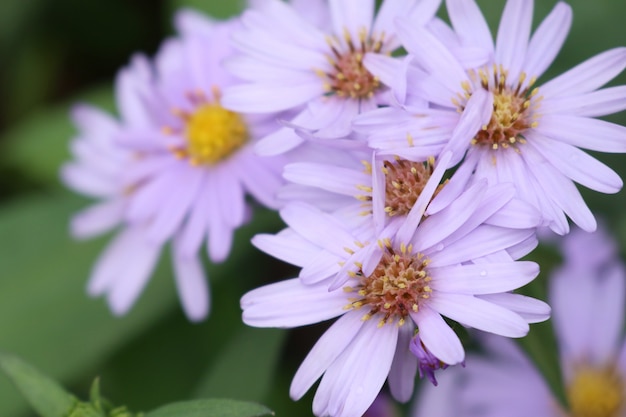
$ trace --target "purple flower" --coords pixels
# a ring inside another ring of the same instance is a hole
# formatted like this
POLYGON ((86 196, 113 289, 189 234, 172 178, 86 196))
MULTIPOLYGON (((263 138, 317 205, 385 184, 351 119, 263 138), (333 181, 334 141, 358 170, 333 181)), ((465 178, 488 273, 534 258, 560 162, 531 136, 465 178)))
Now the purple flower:
POLYGON ((421 341, 418 332, 411 340, 409 349, 416 357, 418 361, 418 370, 420 378, 424 378, 425 375, 431 383, 435 386, 439 385, 435 377, 435 372, 440 369, 445 369, 449 366, 433 355, 421 341))
MULTIPOLYGON (((441 386, 455 401, 440 417, 459 417, 479 415, 489 417, 558 416, 569 415, 576 417, 583 416, 620 417, 626 413, 626 340, 623 335, 624 311, 626 292, 626 271, 623 264, 616 256, 615 243, 602 229, 591 235, 578 229, 565 238, 563 246, 564 264, 553 273, 550 279, 550 297, 564 383, 569 409, 564 411, 552 396, 549 386, 534 365, 517 346, 508 340, 492 336, 483 338, 488 356, 471 355, 467 360, 467 367, 461 371, 451 369, 441 376, 441 386), (581 263, 581 256, 591 261, 581 263)), ((415 417, 430 416, 432 407, 438 408, 429 398, 435 394, 437 402, 446 400, 426 386, 418 401, 415 417)))
POLYGON ((544 320, 549 316, 549 307, 540 301, 509 292, 527 283, 538 274, 538 266, 531 262, 516 262, 537 244, 533 229, 512 229, 496 226, 499 211, 513 198, 513 192, 502 188, 487 190, 486 183, 479 183, 467 190, 444 209, 428 217, 405 239, 391 226, 377 234, 371 222, 361 222, 349 217, 334 216, 304 204, 290 204, 280 212, 289 227, 276 235, 257 235, 252 242, 263 251, 302 268, 299 278, 271 284, 252 291, 242 297, 243 320, 246 324, 259 327, 295 327, 339 317, 313 348, 294 377, 291 388, 291 397, 298 400, 321 377, 313 405, 314 414, 321 416, 361 416, 372 402, 387 378, 394 398, 406 402, 411 396, 419 359, 408 349, 417 327, 424 347, 444 363, 455 364, 464 360, 464 351, 459 339, 441 316, 447 317, 467 326, 511 337, 523 337, 528 330, 528 323, 544 320))
POLYGON ((594 118, 625 110, 626 106, 626 86, 600 88, 626 68, 626 48, 616 48, 598 55, 540 86, 536 82, 553 61, 564 42, 572 20, 571 7, 560 1, 531 37, 533 0, 508 0, 504 11, 495 45, 484 19, 474 0, 448 0, 447 5, 454 32, 442 26, 434 33, 406 19, 398 19, 398 34, 409 54, 411 62, 407 66, 407 100, 418 97, 431 103, 431 108, 406 106, 404 110, 391 108, 374 112, 372 122, 365 117, 357 122, 361 133, 367 134, 367 123, 374 125, 370 144, 376 147, 391 146, 381 144, 385 131, 384 120, 396 122, 389 132, 401 156, 406 152, 420 152, 412 148, 444 146, 442 151, 452 150, 455 162, 465 158, 456 176, 470 182, 486 178, 490 184, 509 182, 515 184, 518 196, 536 207, 543 213, 550 228, 561 235, 569 231, 566 215, 584 230, 591 231, 596 227, 595 219, 576 188, 574 181, 599 192, 614 193, 621 189, 622 181, 615 172, 580 149, 609 152, 626 152, 626 128, 594 118), (491 58, 482 65, 467 69, 440 38, 453 36, 460 44, 489 51, 491 58), (457 132, 454 139, 448 141, 453 131, 457 132), (410 128, 410 141, 405 137, 410 128))
MULTIPOLYGON (((441 0, 385 0, 377 13, 375 0, 334 0, 312 2, 303 9, 302 2, 291 6, 278 0, 266 0, 244 13, 242 19, 244 28, 233 35, 233 43, 242 54, 226 62, 228 69, 249 83, 227 89, 224 94, 224 106, 237 111, 264 113, 296 109, 297 115, 290 119, 291 124, 314 132, 315 136, 325 138, 342 138, 351 133, 351 123, 354 116, 374 109, 388 102, 386 84, 391 81, 388 77, 379 77, 379 73, 389 73, 388 68, 398 67, 395 59, 387 56, 400 46, 393 23, 394 17, 410 16, 415 24, 425 24, 431 19, 439 6, 441 0), (310 20, 308 16, 324 16, 323 19, 310 20)), ((297 146, 304 140, 287 127, 264 139, 256 148, 261 154, 279 154, 297 146)))
POLYGON ((230 252, 234 231, 248 220, 251 211, 245 199, 248 193, 268 207, 278 207, 274 194, 283 183, 280 175, 283 165, 282 158, 260 158, 251 151, 255 141, 273 130, 275 115, 262 116, 242 114, 225 109, 221 103, 221 90, 239 81, 221 68, 221 61, 232 53, 227 40, 238 21, 214 23, 195 13, 185 11, 178 14, 176 21, 180 36, 166 41, 153 61, 138 55, 117 77, 116 92, 122 121, 102 120, 105 116, 81 116, 78 121, 82 133, 71 146, 79 151, 78 162, 68 164, 64 171, 64 179, 74 188, 106 200, 102 205, 114 214, 89 211, 90 219, 78 218, 76 229, 97 228, 99 222, 110 228, 118 223, 123 228, 96 263, 89 284, 90 295, 106 295, 115 314, 124 314, 132 305, 149 279, 163 245, 171 241, 174 272, 177 286, 184 310, 191 320, 201 320, 209 311, 208 286, 199 255, 200 248, 206 241, 209 258, 214 262, 224 261, 230 252), (112 190, 98 190, 99 185, 105 185, 112 190))

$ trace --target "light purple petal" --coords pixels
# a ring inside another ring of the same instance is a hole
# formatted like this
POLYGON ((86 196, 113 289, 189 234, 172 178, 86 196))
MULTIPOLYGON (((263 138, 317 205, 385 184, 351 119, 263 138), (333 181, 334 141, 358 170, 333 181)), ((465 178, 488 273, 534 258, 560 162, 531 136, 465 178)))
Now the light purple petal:
POLYGON ((436 252, 428 255, 432 261, 430 265, 434 267, 452 265, 464 262, 494 253, 512 246, 525 240, 534 234, 534 230, 518 229, 514 229, 508 230, 497 227, 486 225, 478 227, 461 239, 447 246, 442 244, 435 246, 436 252))
POLYGON ((434 355, 446 364, 453 365, 462 362, 466 356, 462 345, 458 337, 443 319, 439 313, 424 305, 418 313, 412 313, 411 316, 418 326, 420 338, 428 350, 434 355))
POLYGON ((543 116, 537 128, 537 132, 555 140, 561 141, 580 148, 612 153, 626 153, 626 127, 611 123, 606 121, 582 117, 548 114, 543 116))
POLYGON ((480 10, 474 0, 446 0, 446 7, 455 31, 458 35, 461 41, 464 46, 476 46, 484 49, 490 53, 494 53, 494 45, 490 30, 480 10))
POLYGON ((524 62, 528 45, 531 28, 533 11, 533 1, 523 0, 508 0, 505 6, 498 30, 495 52, 495 64, 502 64, 504 68, 508 70, 510 79, 517 79, 522 71, 522 66, 524 62))
POLYGON ((545 84, 540 89, 540 93, 547 98, 562 96, 574 96, 595 90, 602 86, 619 74, 626 68, 626 47, 621 47, 606 51, 591 58, 545 84))
POLYGON ((524 69, 530 77, 540 77, 544 72, 553 62, 563 45, 571 26, 572 20, 572 10, 570 6, 563 2, 559 2, 542 22, 533 35, 529 44, 524 65, 524 69))
POLYGON ((308 286, 303 285, 299 279, 292 279, 264 286, 249 292, 242 297, 241 302, 243 310, 243 321, 248 325, 256 327, 270 327, 291 328, 315 323, 333 318, 344 313, 343 307, 349 303, 345 293, 341 290, 329 294, 327 285, 323 284, 308 286))
POLYGON ((508 337, 523 337, 529 332, 529 325, 517 314, 507 309, 470 295, 458 294, 438 294, 429 300, 429 306, 441 314, 446 316, 462 324, 484 331, 508 337))
POLYGON ((435 268, 429 268, 429 273, 432 278, 432 288, 439 292, 471 294, 484 294, 511 291, 523 286, 533 280, 539 274, 539 266, 533 262, 510 262, 506 263, 492 263, 481 265, 464 265, 435 268))
POLYGON ((118 198, 116 199, 106 200, 91 206, 72 217, 70 225, 72 236, 80 239, 89 238, 103 233, 111 229, 121 222, 125 203, 123 199, 118 198))
POLYGON ((500 293, 498 294, 488 294, 477 296, 480 298, 489 302, 499 305, 520 315, 527 323, 537 323, 545 321, 550 318, 551 310, 550 306, 544 302, 536 299, 519 294, 507 293, 500 293))
POLYGON ((354 43, 359 39, 359 31, 363 29, 368 29, 372 26, 373 20, 373 16, 375 7, 374 0, 329 0, 329 5, 333 24, 334 34, 342 38, 346 29, 351 36, 354 43))
POLYGON ((393 397, 398 401, 403 402, 407 402, 412 398, 415 382, 415 377, 417 370, 418 360, 409 349, 409 345, 411 341, 415 328, 409 320, 399 330, 398 340, 393 362, 390 370, 388 380, 389 388, 393 397))
POLYGON ((619 175, 602 163, 579 149, 566 143, 553 140, 534 134, 529 140, 528 145, 533 147, 547 160, 556 168, 567 177, 593 190, 605 193, 615 193, 621 190, 623 183, 619 175))
POLYGON ((598 117, 620 112, 626 109, 626 86, 616 86, 582 94, 577 96, 555 97, 544 100, 541 108, 542 114, 566 114, 571 116, 594 117, 598 117))
POLYGON ((200 260, 197 256, 189 257, 179 251, 180 239, 176 239, 174 244, 173 253, 173 264, 175 275, 175 281, 179 296, 181 300, 183 308, 188 319, 194 322, 203 320, 208 314, 210 307, 208 283, 200 260))
POLYGON ((313 80, 296 84, 252 84, 232 86, 224 89, 221 103, 224 107, 234 111, 246 113, 270 113, 294 108, 322 95, 323 93, 323 83, 319 80, 313 80))
POLYGON ((320 338, 311 350, 300 366, 293 379, 290 389, 290 395, 292 399, 299 400, 335 360, 346 348, 351 345, 354 338, 361 328, 364 322, 361 320, 362 314, 356 311, 352 311, 347 313, 339 318, 320 338))

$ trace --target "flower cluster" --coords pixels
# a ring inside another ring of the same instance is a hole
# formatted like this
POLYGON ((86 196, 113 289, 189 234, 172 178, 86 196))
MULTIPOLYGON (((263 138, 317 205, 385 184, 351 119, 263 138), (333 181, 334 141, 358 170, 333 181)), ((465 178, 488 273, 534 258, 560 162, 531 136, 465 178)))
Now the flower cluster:
POLYGON ((208 312, 208 288, 198 253, 205 241, 211 262, 224 261, 230 250, 234 231, 252 215, 244 193, 279 212, 287 227, 278 233, 256 235, 251 243, 272 256, 301 268, 297 277, 252 290, 242 297, 243 321, 250 326, 291 328, 337 318, 301 364, 291 384, 291 397, 298 400, 321 378, 313 404, 317 416, 358 417, 366 412, 387 380, 392 395, 401 402, 411 399, 416 373, 436 383, 436 371, 465 361, 465 352, 457 332, 464 327, 513 338, 526 336, 530 324, 548 319, 551 309, 543 302, 514 292, 538 276, 538 264, 520 260, 537 246, 536 230, 546 227, 561 235, 570 232, 567 216, 584 230, 595 230, 596 222, 573 182, 607 194, 619 191, 623 182, 613 171, 578 148, 609 152, 626 152, 626 128, 594 118, 626 109, 625 86, 600 88, 626 67, 626 48, 617 48, 596 56, 541 86, 537 81, 554 60, 569 31, 572 15, 569 5, 559 2, 531 36, 533 0, 507 0, 495 42, 474 0, 446 0, 451 26, 435 16, 442 0, 386 0, 377 8, 375 0, 255 1, 241 16, 227 22, 214 22, 186 10, 177 17, 178 36, 165 42, 154 60, 138 55, 119 75, 116 88, 120 118, 113 118, 91 107, 77 107, 74 117, 80 132, 72 147, 77 161, 65 165, 62 176, 69 187, 104 200, 74 218, 73 232, 83 238, 117 227, 121 230, 96 264, 88 288, 92 295, 106 294, 114 312, 125 313, 142 290, 164 245, 171 241, 174 270, 183 307, 191 320, 201 320, 208 312))

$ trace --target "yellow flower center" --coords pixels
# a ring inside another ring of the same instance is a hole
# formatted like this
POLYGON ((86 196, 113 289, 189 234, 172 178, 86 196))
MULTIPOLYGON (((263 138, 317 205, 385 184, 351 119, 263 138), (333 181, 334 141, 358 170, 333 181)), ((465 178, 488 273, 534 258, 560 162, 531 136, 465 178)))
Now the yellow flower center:
POLYGON ((227 158, 247 142, 249 136, 246 125, 240 115, 224 108, 217 102, 200 106, 188 119, 185 131, 185 136, 188 142, 187 152, 193 164, 200 164, 211 165, 227 158))
POLYGON ((218 87, 214 86, 211 92, 213 97, 210 101, 202 90, 189 91, 186 96, 194 110, 188 111, 177 108, 171 110, 172 114, 182 121, 182 128, 177 128, 165 125, 162 129, 163 134, 181 136, 185 138, 187 144, 180 146, 173 146, 169 149, 177 158, 187 159, 192 166, 205 165, 213 165, 229 157, 246 143, 249 138, 249 132, 243 117, 239 114, 223 108, 220 103, 221 93, 218 87))
MULTIPOLYGON (((519 152, 518 145, 526 143, 524 135, 525 131, 538 126, 536 111, 539 107, 542 97, 537 98, 538 88, 532 88, 536 80, 533 78, 525 85, 527 76, 525 72, 521 74, 517 82, 509 83, 508 76, 508 71, 501 66, 494 65, 493 68, 483 68, 477 71, 469 70, 469 75, 475 86, 479 86, 493 94, 493 110, 489 121, 474 137, 471 142, 474 146, 487 146, 495 150, 512 148, 519 152)), ((459 103, 467 101, 472 93, 472 87, 469 82, 464 82, 462 86, 464 91, 464 95, 459 94, 458 99, 454 97, 453 102, 461 111, 465 108, 459 103)))
POLYGON ((620 376, 611 368, 597 369, 584 367, 578 370, 572 382, 567 389, 567 394, 572 417, 618 417, 622 415, 625 397, 624 384, 620 376))
POLYGON ((398 158, 394 162, 390 161, 385 161, 382 169, 385 176, 385 212, 391 217, 397 215, 405 215, 409 213, 425 187, 433 171, 434 157, 424 163, 414 162, 398 158))

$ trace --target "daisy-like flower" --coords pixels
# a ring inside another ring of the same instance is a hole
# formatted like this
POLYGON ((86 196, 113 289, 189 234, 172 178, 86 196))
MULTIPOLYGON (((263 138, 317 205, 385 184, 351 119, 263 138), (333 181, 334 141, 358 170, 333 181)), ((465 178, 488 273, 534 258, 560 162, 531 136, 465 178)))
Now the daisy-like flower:
POLYGON ((74 147, 80 149, 97 140, 125 156, 125 163, 114 166, 103 159, 99 164, 86 165, 98 160, 97 149, 88 149, 80 157, 80 173, 71 166, 65 176, 71 184, 82 181, 79 176, 85 172, 101 180, 102 165, 113 178, 109 184, 124 203, 116 205, 117 220, 123 229, 96 264, 87 289, 93 295, 106 295, 113 312, 123 314, 130 308, 146 284, 163 245, 171 240, 173 264, 177 286, 185 312, 191 320, 201 320, 209 311, 208 286, 199 255, 200 248, 206 241, 209 258, 214 262, 224 261, 230 252, 234 231, 250 217, 250 208, 244 199, 248 193, 266 206, 277 207, 275 193, 283 182, 280 176, 283 164, 281 158, 260 158, 252 152, 254 142, 274 129, 274 117, 242 114, 225 109, 221 103, 221 90, 239 81, 222 69, 221 61, 231 53, 228 38, 238 22, 213 23, 190 11, 183 11, 176 17, 180 36, 165 43, 153 62, 138 56, 132 66, 121 71, 116 92, 123 121, 114 129, 98 131, 100 124, 87 128, 87 139, 79 138, 74 147))
POLYGON ((563 409, 552 395, 548 385, 534 365, 517 346, 505 339, 494 337, 485 337, 487 356, 474 355, 467 358, 467 366, 464 370, 452 369, 441 376, 441 388, 446 392, 441 394, 426 386, 418 401, 414 417, 432 416, 432 409, 446 411, 435 414, 439 417, 475 416, 496 417, 519 417, 531 415, 550 417, 621 417, 626 415, 626 341, 623 336, 624 310, 626 299, 626 271, 622 262, 618 260, 615 242, 601 229, 591 235, 576 229, 566 238, 563 247, 564 265, 553 274, 550 283, 550 295, 568 409, 563 409), (449 401, 450 396, 455 398, 454 403, 439 407, 449 401))
MULTIPOLYGON (((392 58, 388 56, 400 46, 393 23, 397 16, 410 16, 414 24, 426 24, 434 16, 441 0, 386 0, 376 14, 375 0, 331 0, 314 3, 320 11, 312 14, 329 16, 316 24, 309 20, 310 7, 303 13, 279 0, 265 0, 241 16, 245 28, 233 35, 233 42, 242 55, 228 61, 227 67, 249 84, 231 87, 224 92, 224 106, 237 111, 264 113, 294 109, 299 113, 289 121, 295 125, 311 131, 319 138, 342 138, 350 134, 352 118, 387 102, 385 83, 390 80, 378 78, 379 68, 394 67, 392 58)), ((260 141, 256 150, 263 154, 278 154, 298 146, 304 139, 286 127, 260 141)))
POLYGON ((255 245, 271 255, 301 267, 300 277, 253 290, 242 297, 243 321, 249 325, 260 327, 295 327, 339 317, 313 348, 299 369, 291 385, 291 398, 300 399, 318 378, 322 378, 313 403, 313 412, 319 416, 361 416, 374 400, 387 378, 394 398, 404 402, 410 398, 419 360, 408 348, 416 328, 425 347, 445 364, 456 364, 464 360, 464 350, 457 336, 444 320, 444 316, 470 327, 510 337, 523 337, 528 330, 528 322, 547 319, 550 309, 542 302, 509 292, 531 281, 539 273, 536 263, 513 261, 529 252, 536 243, 534 229, 510 229, 488 224, 513 197, 512 189, 487 190, 484 182, 473 186, 447 207, 423 220, 414 234, 404 241, 387 228, 378 234, 370 227, 345 221, 304 204, 292 204, 280 211, 289 228, 276 235, 259 235, 252 240, 255 245))
MULTIPOLYGON (((609 152, 626 152, 626 128, 594 118, 625 110, 626 106, 626 86, 598 89, 626 68, 626 48, 616 48, 600 54, 542 85, 537 85, 537 80, 554 60, 564 41, 571 25, 572 11, 566 3, 559 2, 531 36, 533 0, 508 0, 500 24, 495 45, 484 19, 474 0, 446 0, 447 7, 456 37, 462 45, 478 47, 490 52, 492 58, 482 66, 470 69, 464 68, 439 38, 429 31, 407 19, 398 19, 398 34, 413 61, 407 72, 407 96, 421 97, 432 103, 432 108, 399 113, 394 108, 386 111, 392 114, 385 119, 399 122, 413 116, 413 123, 424 131, 426 143, 447 141, 452 130, 461 126, 465 133, 448 142, 443 149, 454 151, 456 161, 466 158, 456 175, 467 181, 485 178, 491 183, 507 182, 514 183, 520 197, 540 209, 551 229, 560 234, 568 233, 567 215, 584 230, 590 231, 596 228, 595 219, 583 200, 574 181, 599 192, 614 193, 621 189, 622 181, 615 172, 580 149, 609 152)), ((401 149, 422 146, 418 134, 411 142, 393 132, 401 149)), ((383 129, 381 115, 375 123, 379 130, 383 129)))

